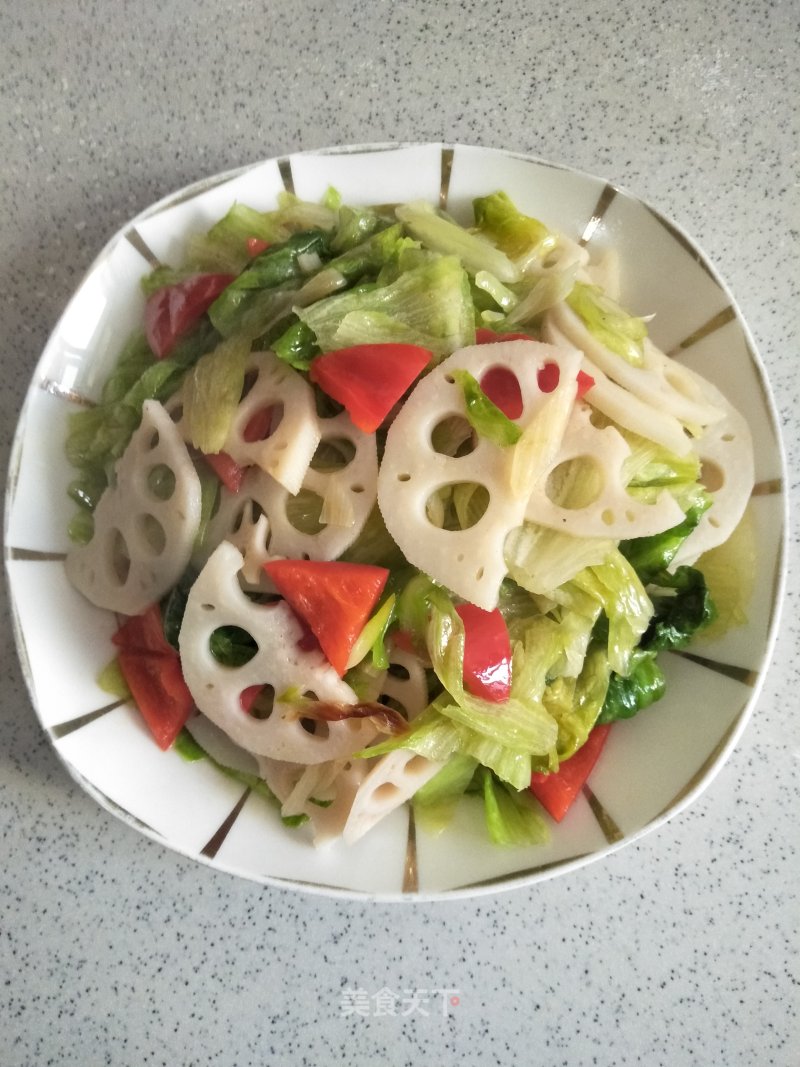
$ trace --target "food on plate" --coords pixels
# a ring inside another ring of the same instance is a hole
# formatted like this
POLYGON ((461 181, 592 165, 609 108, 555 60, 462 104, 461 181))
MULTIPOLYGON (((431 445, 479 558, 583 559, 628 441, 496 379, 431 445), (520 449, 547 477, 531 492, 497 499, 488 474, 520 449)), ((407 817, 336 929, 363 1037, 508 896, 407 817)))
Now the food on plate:
POLYGON ((236 204, 206 233, 192 237, 184 265, 159 267, 143 279, 146 303, 141 332, 127 342, 96 406, 73 415, 65 450, 78 472, 68 491, 80 507, 70 527, 69 579, 92 603, 127 617, 117 633, 118 673, 160 746, 211 761, 278 804, 287 824, 310 823, 315 841, 356 841, 408 800, 425 827, 441 829, 464 793, 482 797, 488 833, 500 845, 544 840, 548 819, 564 819, 599 757, 614 720, 631 717, 664 695, 659 651, 684 647, 716 617, 699 559, 728 541, 742 518, 754 481, 748 425, 714 385, 657 349, 646 321, 621 307, 614 251, 593 263, 586 249, 520 211, 502 191, 477 198, 469 227, 422 201, 386 208, 345 206, 332 189, 319 205, 285 194, 272 212, 236 204))

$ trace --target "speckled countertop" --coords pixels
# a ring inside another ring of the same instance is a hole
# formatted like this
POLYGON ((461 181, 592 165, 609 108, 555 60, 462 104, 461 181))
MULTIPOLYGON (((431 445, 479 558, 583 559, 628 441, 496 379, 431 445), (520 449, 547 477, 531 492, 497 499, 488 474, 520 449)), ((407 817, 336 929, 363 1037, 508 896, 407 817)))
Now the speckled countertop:
MULTIPOLYGON (((772 668, 743 740, 713 785, 691 809, 640 843, 576 873, 495 898, 405 907, 330 901, 257 886, 183 860, 109 816, 71 781, 40 730, 24 686, 7 625, 3 635, 0 728, 0 1066, 37 1067, 47 1064, 396 1064, 449 1063, 789 1067, 800 1063, 800 866, 798 612, 800 575, 795 531, 790 547, 788 596, 772 668), (384 988, 406 996, 407 1015, 380 1014, 374 995, 384 988), (360 988, 373 997, 368 1015, 348 1011, 344 988, 360 988), (429 995, 426 1015, 415 1008, 412 991, 429 995)), ((49 332, 80 276, 111 233, 150 202, 196 178, 264 157, 337 143, 440 140, 513 148, 579 167, 636 191, 683 225, 706 250, 736 294, 768 370, 780 414, 790 473, 800 464, 798 330, 798 8, 789 2, 615 2, 540 4, 518 0, 296 1, 292 5, 247 0, 34 4, 8 0, 0 14, 0 209, 2 360, 0 434, 3 470, 27 381, 49 332)))

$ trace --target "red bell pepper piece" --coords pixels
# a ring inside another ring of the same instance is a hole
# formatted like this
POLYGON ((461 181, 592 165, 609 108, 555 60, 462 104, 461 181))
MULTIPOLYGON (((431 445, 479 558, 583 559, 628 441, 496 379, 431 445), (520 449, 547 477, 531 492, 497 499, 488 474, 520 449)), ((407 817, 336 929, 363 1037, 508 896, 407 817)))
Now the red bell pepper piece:
POLYGON ((160 359, 167 357, 177 343, 200 319, 220 294, 234 279, 234 274, 198 274, 178 283, 161 288, 149 297, 145 306, 144 319, 146 337, 152 351, 160 359))
POLYGON ((280 410, 276 405, 257 410, 249 419, 243 431, 244 442, 251 443, 267 439, 274 430, 273 421, 280 410))
POLYGON ((239 492, 244 474, 244 470, 227 452, 203 454, 205 460, 223 484, 233 493, 239 492))
POLYGON ((511 370, 503 366, 497 366, 489 369, 481 378, 480 386, 485 395, 510 419, 518 419, 523 413, 523 401, 518 378, 511 370))
POLYGON ((245 688, 241 693, 239 698, 240 704, 243 711, 250 713, 255 702, 264 688, 263 684, 256 684, 245 688))
POLYGON ((418 345, 387 343, 361 345, 327 352, 315 358, 310 367, 309 376, 328 395, 344 406, 355 426, 368 434, 375 431, 432 358, 432 352, 418 345))
POLYGON ((594 727, 583 746, 571 757, 561 764, 558 771, 550 774, 537 772, 532 775, 530 789, 554 820, 561 821, 581 790, 598 759, 608 736, 610 723, 594 727))
POLYGON ((579 370, 577 376, 577 398, 582 398, 595 384, 595 380, 592 376, 581 370, 579 370))
POLYGON ((266 562, 263 567, 279 592, 302 621, 306 623, 316 637, 323 652, 339 675, 344 675, 350 653, 382 592, 389 574, 387 569, 375 566, 349 563, 286 559, 266 562))
POLYGON ((249 237, 246 242, 247 251, 250 257, 252 258, 260 254, 271 246, 268 242, 257 237, 249 237))
POLYGON ((511 687, 511 645, 506 623, 499 609, 486 611, 470 603, 456 605, 456 610, 464 625, 465 637, 463 672, 465 689, 473 695, 495 703, 501 703, 509 699, 511 687))
POLYGON ((545 393, 553 392, 557 388, 560 378, 560 368, 558 364, 554 362, 546 362, 540 369, 537 374, 537 382, 540 390, 545 393))
POLYGON ((128 652, 143 654, 166 655, 176 654, 174 649, 165 638, 161 613, 158 603, 154 603, 142 614, 129 617, 112 637, 112 642, 118 647, 128 652))
POLYGON ((155 603, 142 615, 129 618, 111 639, 119 648, 118 663, 136 704, 159 747, 165 750, 169 748, 186 722, 193 708, 193 700, 183 677, 178 653, 167 641, 164 635, 159 606, 155 603))
MULTIPOLYGON (((476 344, 494 343, 509 340, 533 340, 530 336, 520 333, 499 333, 487 328, 476 328, 476 344)), ((544 392, 551 392, 558 385, 558 375, 551 367, 558 369, 556 364, 546 364, 539 373, 539 387, 544 392)), ((584 371, 579 370, 577 376, 577 397, 581 399, 595 383, 594 379, 584 371)), ((511 415, 495 397, 491 395, 482 380, 481 387, 490 399, 510 418, 518 418, 521 413, 521 406, 518 414, 511 415)), ((487 373, 492 374, 495 369, 487 373)))

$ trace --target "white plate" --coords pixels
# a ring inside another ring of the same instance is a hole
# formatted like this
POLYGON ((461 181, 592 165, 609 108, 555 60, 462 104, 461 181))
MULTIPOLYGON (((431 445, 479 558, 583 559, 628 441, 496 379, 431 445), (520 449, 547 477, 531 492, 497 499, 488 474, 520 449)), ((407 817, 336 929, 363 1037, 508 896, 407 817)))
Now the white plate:
POLYGON ((746 724, 769 660, 784 580, 785 503, 782 456, 773 402, 754 344, 731 295, 703 254, 680 229, 642 201, 593 177, 521 155, 473 147, 427 144, 342 148, 272 160, 197 183, 149 208, 114 236, 98 257, 60 319, 34 373, 14 443, 6 502, 6 560, 19 653, 37 714, 72 776, 104 807, 168 847, 227 871, 263 882, 338 896, 364 896, 386 900, 455 897, 532 884, 600 858, 654 829, 688 805, 717 773, 746 724), (750 503, 758 539, 757 592, 746 627, 688 653, 663 656, 669 686, 661 704, 615 726, 590 784, 546 846, 500 850, 488 842, 468 799, 451 827, 436 839, 412 828, 406 809, 397 812, 354 847, 312 848, 303 832, 284 829, 274 808, 203 763, 190 763, 156 748, 131 705, 111 705, 94 680, 112 654, 113 615, 90 606, 65 580, 62 563, 71 508, 64 489, 71 476, 62 448, 69 412, 95 398, 122 344, 140 319, 143 302, 138 282, 155 261, 178 264, 188 235, 206 230, 236 200, 268 210, 285 187, 314 200, 332 183, 349 203, 382 203, 425 197, 466 221, 472 197, 504 188, 522 209, 598 251, 613 244, 623 258, 622 302, 638 314, 657 313, 650 331, 657 344, 714 381, 744 413, 753 432, 757 483, 750 503))

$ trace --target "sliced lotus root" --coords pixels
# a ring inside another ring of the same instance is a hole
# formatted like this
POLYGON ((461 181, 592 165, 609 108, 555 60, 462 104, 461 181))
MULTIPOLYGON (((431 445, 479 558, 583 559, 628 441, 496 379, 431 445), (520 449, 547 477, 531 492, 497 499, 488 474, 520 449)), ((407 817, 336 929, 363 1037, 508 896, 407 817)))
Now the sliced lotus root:
POLYGON ((222 541, 227 541, 239 549, 245 559, 239 577, 243 586, 264 591, 274 591, 274 587, 263 570, 263 564, 274 557, 269 550, 271 527, 263 506, 264 486, 268 483, 275 484, 272 479, 257 467, 251 467, 245 472, 239 492, 233 493, 220 483, 219 490, 219 504, 207 526, 201 549, 194 554, 193 561, 196 566, 203 565, 222 541))
MULTIPOLYGON (((358 810, 352 825, 364 826, 362 832, 366 832, 368 817, 371 825, 409 798, 400 789, 392 796, 390 805, 389 789, 384 790, 380 806, 372 797, 378 783, 374 777, 370 779, 373 784, 362 794, 362 784, 373 768, 384 764, 384 774, 390 773, 397 777, 399 766, 407 764, 406 753, 397 753, 377 759, 357 759, 307 766, 263 758, 259 760, 260 772, 273 792, 281 801, 283 815, 306 814, 313 825, 315 844, 320 844, 341 836, 355 802, 358 810), (314 800, 324 800, 327 806, 322 807, 314 800)), ((400 649, 392 649, 389 656, 391 668, 375 679, 374 698, 386 702, 387 698, 402 707, 410 721, 428 705, 428 697, 425 671, 417 656, 400 649)), ((407 774, 406 781, 422 780, 422 762, 417 762, 413 775, 407 774)), ((431 777, 440 765, 431 764, 431 777)))
MULTIPOLYGON (((639 435, 660 444, 678 456, 685 455, 691 450, 691 440, 678 419, 653 407, 610 379, 582 353, 582 370, 592 377, 594 384, 584 397, 590 405, 621 426, 639 435)), ((553 323, 551 319, 545 318, 543 333, 547 341, 561 348, 571 347, 580 352, 575 346, 553 323)))
POLYGON ((528 502, 525 514, 527 520, 577 536, 611 538, 618 540, 660 533, 682 521, 685 514, 668 490, 663 490, 654 503, 647 503, 636 499, 627 492, 623 478, 623 465, 630 452, 629 445, 614 427, 599 429, 592 424, 588 407, 576 404, 560 449, 545 478, 539 481, 528 502), (590 498, 573 507, 562 507, 550 497, 551 484, 564 464, 572 462, 585 464, 584 480, 592 490, 590 498))
MULTIPOLYGON (((411 797, 414 792, 434 776, 443 765, 406 750, 399 750, 374 760, 352 798, 352 805, 344 827, 340 830, 348 844, 356 841, 379 821, 411 797)), ((429 704, 425 671, 418 657, 399 648, 394 648, 389 653, 390 666, 381 688, 381 701, 388 699, 400 704, 411 722, 429 704)))
POLYGON ((200 520, 201 495, 200 482, 185 445, 168 414, 159 403, 151 399, 143 404, 142 421, 116 466, 116 481, 101 496, 94 514, 94 532, 90 543, 71 549, 64 564, 70 580, 94 605, 127 615, 139 614, 176 584, 187 567, 200 520))
MULTIPOLYGON (((515 492, 515 452, 535 428, 537 417, 554 404, 566 400, 566 415, 576 396, 575 381, 581 358, 574 347, 566 352, 534 341, 512 341, 464 348, 446 359, 418 383, 389 429, 378 481, 378 502, 388 530, 410 563, 457 594, 489 611, 496 606, 500 584, 506 573, 503 549, 508 532, 522 523, 529 492, 515 492), (468 455, 454 456, 438 452, 434 444, 438 428, 449 420, 465 417, 465 399, 451 372, 458 369, 467 370, 480 382, 485 372, 502 367, 516 378, 520 388, 522 411, 516 422, 524 434, 519 445, 503 447, 481 437, 468 455), (443 488, 460 486, 476 482, 488 497, 484 512, 471 527, 452 530, 435 525, 428 516, 428 504, 443 488), (554 364, 557 372, 547 375, 547 389, 539 388, 540 372, 554 364)), ((525 478, 534 483, 539 471, 525 470, 525 478)), ((548 450, 557 451, 561 439, 548 441, 548 450)))
MULTIPOLYGON (((291 493, 298 493, 317 446, 320 432, 312 388, 302 376, 270 352, 255 352, 250 355, 245 371, 245 389, 232 421, 226 440, 220 451, 227 453, 241 466, 256 465, 274 478, 291 493)), ((187 438, 180 390, 168 401, 167 408, 183 436, 187 438)))
POLYGON ((692 563, 703 553, 725 542, 731 535, 741 519, 751 495, 755 478, 752 438, 748 423, 714 386, 701 376, 685 367, 681 367, 682 372, 689 376, 711 401, 725 410, 723 419, 706 428, 705 432, 693 445, 702 462, 701 478, 710 494, 712 502, 711 507, 703 514, 698 525, 680 547, 672 563, 671 568, 687 563, 692 563))
POLYGON ((432 761, 409 750, 397 750, 379 758, 359 786, 352 803, 350 812, 342 832, 343 839, 348 844, 352 844, 403 803, 409 799, 443 767, 442 763, 432 761))
POLYGON ((266 605, 255 603, 242 592, 237 577, 244 561, 240 552, 228 542, 222 542, 212 555, 190 590, 179 640, 184 677, 199 710, 220 727, 237 744, 255 754, 304 764, 344 758, 368 744, 375 735, 375 728, 368 719, 349 719, 336 722, 311 724, 314 732, 307 731, 296 704, 279 700, 288 690, 311 695, 322 701, 353 705, 357 699, 351 688, 341 680, 319 650, 305 651, 299 646, 304 631, 285 601, 266 605), (252 637, 259 649, 249 661, 237 667, 222 666, 212 652, 211 637, 220 627, 238 627, 252 637), (274 691, 275 703, 267 718, 258 718, 242 709, 241 692, 259 684, 274 691))
POLYGON ((298 499, 292 498, 286 488, 273 480, 267 479, 260 483, 257 500, 268 516, 271 530, 270 551, 279 555, 327 561, 336 559, 358 538, 376 501, 378 469, 375 437, 354 427, 347 414, 343 413, 332 419, 318 419, 321 435, 316 455, 305 474, 298 499), (306 506, 312 514, 312 522, 318 518, 315 513, 319 508, 319 529, 314 532, 299 529, 292 517, 298 506, 306 506))
POLYGON ((360 786, 370 770, 370 761, 363 759, 337 761, 312 767, 259 757, 260 773, 273 793, 281 802, 283 815, 304 814, 308 816, 313 832, 314 844, 318 847, 340 839, 360 786), (327 802, 325 807, 313 801, 321 799, 327 802), (331 797, 331 782, 336 789, 331 797))
MULTIPOLYGON (((613 381, 661 413, 669 416, 693 432, 720 419, 724 413, 719 406, 708 402, 703 396, 686 388, 686 379, 679 368, 672 372, 673 362, 661 353, 649 340, 645 338, 643 366, 637 367, 610 350, 594 337, 574 311, 563 302, 548 311, 546 321, 582 351, 594 367, 598 368, 613 381)), ((586 399, 592 402, 591 390, 586 399)))
POLYGON ((385 703, 387 698, 397 703, 410 722, 429 705, 428 690, 425 669, 417 656, 400 648, 395 647, 388 650, 389 668, 381 684, 379 700, 385 703))

